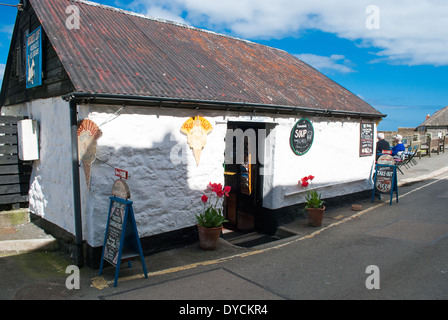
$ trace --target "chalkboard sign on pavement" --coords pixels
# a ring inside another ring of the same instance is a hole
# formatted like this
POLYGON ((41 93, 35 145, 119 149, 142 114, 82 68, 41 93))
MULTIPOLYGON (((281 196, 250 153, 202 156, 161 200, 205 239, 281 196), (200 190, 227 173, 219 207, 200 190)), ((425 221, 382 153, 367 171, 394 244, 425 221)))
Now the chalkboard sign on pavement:
POLYGON ((396 170, 396 166, 389 164, 376 164, 374 180, 374 185, 372 193, 372 203, 374 200, 375 190, 378 194, 380 200, 382 192, 386 194, 389 193, 390 195, 390 205, 392 204, 393 194, 395 191, 396 195, 396 200, 398 204, 398 190, 396 170))
POLYGON ((139 238, 132 205, 132 201, 116 197, 110 197, 110 202, 108 218, 99 273, 101 276, 104 260, 105 260, 111 264, 116 268, 114 287, 117 285, 120 266, 122 261, 128 261, 133 258, 140 256, 145 277, 147 277, 147 272, 139 238))

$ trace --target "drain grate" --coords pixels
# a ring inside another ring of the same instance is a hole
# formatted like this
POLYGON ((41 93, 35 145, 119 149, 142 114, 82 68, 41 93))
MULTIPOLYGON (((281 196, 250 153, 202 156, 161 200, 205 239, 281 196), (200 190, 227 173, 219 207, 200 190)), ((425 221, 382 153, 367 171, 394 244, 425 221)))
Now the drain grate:
POLYGON ((273 236, 269 236, 265 235, 254 239, 237 243, 233 243, 234 245, 242 247, 248 248, 256 246, 263 244, 269 243, 275 241, 280 240, 280 238, 273 236))

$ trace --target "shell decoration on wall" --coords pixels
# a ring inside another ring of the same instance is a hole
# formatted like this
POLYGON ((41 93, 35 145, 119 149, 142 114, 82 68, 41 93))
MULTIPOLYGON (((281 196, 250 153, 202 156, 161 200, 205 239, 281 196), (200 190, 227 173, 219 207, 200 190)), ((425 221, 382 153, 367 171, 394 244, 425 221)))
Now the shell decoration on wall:
POLYGON ((199 164, 200 158, 202 149, 203 149, 206 143, 207 136, 213 129, 213 128, 209 121, 199 116, 197 116, 188 119, 181 127, 181 131, 187 135, 187 140, 190 147, 193 151, 197 166, 199 164))
POLYGON ((83 165, 87 186, 89 188, 90 183, 90 179, 91 163, 95 160, 97 147, 97 140, 101 137, 102 133, 98 126, 92 121, 88 119, 85 119, 78 121, 78 128, 77 132, 78 138, 78 156, 83 165))

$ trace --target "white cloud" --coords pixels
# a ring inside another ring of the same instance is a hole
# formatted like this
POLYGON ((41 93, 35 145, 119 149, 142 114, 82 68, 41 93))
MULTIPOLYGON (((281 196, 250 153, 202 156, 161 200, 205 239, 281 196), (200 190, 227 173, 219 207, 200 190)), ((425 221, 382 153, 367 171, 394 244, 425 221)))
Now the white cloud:
POLYGON ((313 54, 295 54, 296 57, 311 65, 316 69, 324 73, 335 73, 333 72, 342 73, 348 73, 355 72, 355 70, 351 68, 352 62, 346 58, 342 55, 331 55, 330 57, 317 55, 313 54))
POLYGON ((147 11, 146 14, 148 16, 161 19, 178 22, 184 24, 188 24, 180 15, 173 12, 162 7, 158 6, 150 6, 147 11))
POLYGON ((377 0, 373 1, 369 0, 300 0, 206 0, 134 0, 132 5, 153 9, 153 14, 158 13, 157 8, 163 17, 170 16, 172 20, 210 29, 219 32, 226 32, 239 37, 253 39, 270 39, 291 36, 300 36, 304 31, 315 29, 336 34, 342 38, 361 41, 361 45, 380 49, 377 58, 399 64, 420 65, 424 64, 437 65, 448 65, 448 6, 447 0, 377 0), (379 10, 379 29, 370 29, 366 27, 366 21, 370 15, 365 9, 373 3, 379 10))
MULTIPOLYGON (((193 25, 193 22, 188 22, 182 18, 183 7, 179 4, 177 0, 170 1, 164 0, 134 0, 126 6, 131 10, 142 14, 151 17, 173 21, 185 24, 193 25)), ((122 5, 123 7, 126 5, 122 5)))

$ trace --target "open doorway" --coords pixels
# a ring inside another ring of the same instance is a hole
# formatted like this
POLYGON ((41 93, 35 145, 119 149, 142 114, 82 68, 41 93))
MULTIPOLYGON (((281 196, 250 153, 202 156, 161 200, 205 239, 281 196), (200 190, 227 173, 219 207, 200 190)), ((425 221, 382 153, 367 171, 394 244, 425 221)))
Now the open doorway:
POLYGON ((260 146, 264 145, 264 141, 259 141, 259 139, 265 139, 265 135, 259 135, 260 129, 265 129, 265 123, 229 122, 227 127, 225 161, 225 185, 231 185, 231 191, 226 201, 225 212, 226 217, 229 221, 225 226, 226 228, 245 232, 254 231, 262 205, 262 190, 263 183, 260 171, 263 161, 258 155, 264 153, 259 151, 260 146))

